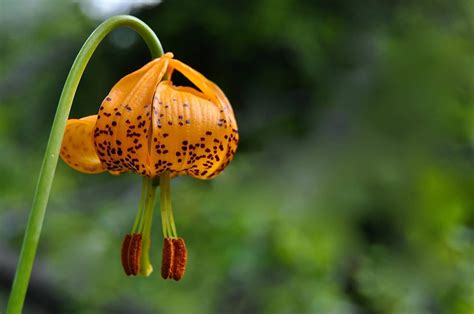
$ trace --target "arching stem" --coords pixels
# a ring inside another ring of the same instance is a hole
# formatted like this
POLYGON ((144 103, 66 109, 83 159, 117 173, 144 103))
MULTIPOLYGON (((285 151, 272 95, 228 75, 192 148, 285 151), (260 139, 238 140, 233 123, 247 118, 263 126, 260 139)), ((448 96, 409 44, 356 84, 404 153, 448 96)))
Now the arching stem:
POLYGON ((122 15, 112 17, 99 25, 86 41, 77 56, 72 66, 64 86, 58 105, 40 172, 32 206, 27 225, 20 256, 7 308, 7 314, 14 314, 21 313, 39 241, 46 209, 55 172, 62 140, 67 120, 77 88, 83 73, 94 51, 107 34, 116 28, 126 26, 138 32, 147 44, 153 58, 160 57, 163 53, 162 47, 155 33, 142 21, 132 16, 122 15))

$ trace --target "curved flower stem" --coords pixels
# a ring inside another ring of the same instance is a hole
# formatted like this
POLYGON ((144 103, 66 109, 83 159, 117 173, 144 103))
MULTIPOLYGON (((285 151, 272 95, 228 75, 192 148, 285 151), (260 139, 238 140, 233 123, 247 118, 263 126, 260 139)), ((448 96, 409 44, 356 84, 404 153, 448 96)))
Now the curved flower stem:
POLYGON ((21 313, 36 253, 42 228, 44 217, 55 172, 62 140, 66 124, 75 94, 82 75, 94 51, 107 34, 121 26, 129 27, 139 33, 147 44, 153 58, 160 57, 163 53, 162 47, 155 33, 142 21, 132 16, 122 15, 112 17, 99 25, 86 41, 77 56, 72 66, 64 86, 58 105, 39 176, 31 210, 26 229, 21 252, 6 313, 11 314, 21 313))

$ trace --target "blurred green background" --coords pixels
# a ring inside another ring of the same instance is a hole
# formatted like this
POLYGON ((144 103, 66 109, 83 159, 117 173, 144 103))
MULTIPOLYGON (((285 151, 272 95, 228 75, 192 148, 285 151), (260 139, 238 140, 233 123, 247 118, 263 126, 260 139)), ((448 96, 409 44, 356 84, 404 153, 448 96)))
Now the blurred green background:
MULTIPOLYGON (((242 137, 236 158, 222 175, 209 182, 184 177, 173 180, 173 202, 178 230, 188 243, 189 261, 186 277, 180 282, 163 281, 156 270, 150 278, 127 278, 120 264, 120 243, 133 224, 140 193, 140 177, 129 174, 118 177, 80 174, 59 162, 24 313, 474 313, 474 0, 374 1, 312 0, 200 1, 120 1, 0 0, 0 313, 5 308, 43 154, 62 86, 75 56, 85 39, 102 20, 115 13, 130 13, 146 21, 157 33, 166 50, 219 84, 233 104, 242 137)), ((97 50, 82 79, 70 117, 79 117, 96 113, 100 102, 117 80, 150 60, 146 45, 131 31, 123 28, 112 33, 97 50)), ((154 217, 152 260, 159 269, 162 242, 159 215, 154 217)))

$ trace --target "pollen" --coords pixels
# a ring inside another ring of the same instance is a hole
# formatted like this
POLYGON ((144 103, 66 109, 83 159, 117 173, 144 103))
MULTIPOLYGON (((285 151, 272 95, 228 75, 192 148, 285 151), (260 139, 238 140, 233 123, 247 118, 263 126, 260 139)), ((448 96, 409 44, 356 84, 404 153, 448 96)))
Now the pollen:
POLYGON ((162 256, 161 275, 163 279, 165 279, 172 278, 173 274, 174 251, 174 249, 173 240, 169 238, 164 238, 162 256))
POLYGON ((174 252, 173 275, 173 279, 177 281, 178 281, 184 276, 186 268, 187 258, 187 252, 185 244, 184 239, 180 238, 176 239, 173 239, 174 252))
POLYGON ((162 258, 161 275, 163 279, 173 279, 177 281, 181 280, 185 274, 187 259, 187 252, 185 244, 184 239, 180 238, 165 238, 163 244, 162 258))
POLYGON ((142 234, 127 234, 124 239, 122 245, 121 257, 122 261, 122 265, 127 276, 136 276, 140 271, 140 262, 142 247, 142 234))

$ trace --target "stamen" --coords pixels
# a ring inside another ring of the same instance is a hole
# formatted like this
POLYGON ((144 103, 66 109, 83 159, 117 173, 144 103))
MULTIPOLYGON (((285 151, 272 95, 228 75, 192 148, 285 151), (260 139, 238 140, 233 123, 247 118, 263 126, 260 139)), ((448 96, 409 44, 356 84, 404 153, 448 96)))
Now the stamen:
POLYGON ((122 264, 126 275, 131 276, 135 276, 139 274, 146 276, 149 276, 153 270, 149 256, 149 251, 151 239, 151 228, 153 216, 153 211, 155 203, 155 188, 152 183, 152 179, 144 176, 142 187, 142 195, 136 219, 131 233, 126 235, 123 241, 121 254, 122 264))
POLYGON ((138 213, 135 220, 132 230, 132 234, 136 232, 135 231, 139 230, 143 230, 144 217, 144 213, 146 198, 148 193, 149 185, 146 177, 144 177, 142 183, 141 196, 140 200, 138 213))
POLYGON ((187 252, 185 244, 184 239, 180 238, 176 239, 173 239, 174 252, 173 271, 173 279, 177 281, 178 281, 184 276, 186 268, 187 258, 187 252))
POLYGON ((161 274, 164 279, 172 279, 179 281, 185 274, 187 259, 187 253, 185 243, 183 239, 178 237, 173 216, 171 202, 170 172, 166 171, 160 174, 160 205, 163 228, 164 241, 162 257, 162 261, 161 274))
POLYGON ((127 276, 131 276, 131 272, 129 264, 129 252, 130 246, 131 236, 132 235, 128 234, 124 237, 123 243, 122 241, 121 257, 122 265, 127 276))
POLYGON ((135 276, 139 273, 140 269, 140 260, 142 248, 142 235, 140 234, 133 234, 130 242, 129 259, 129 263, 131 274, 135 276))
POLYGON ((164 238, 177 238, 178 236, 177 234, 173 216, 171 202, 171 186, 170 182, 171 180, 169 171, 164 171, 160 176, 160 205, 162 221, 163 232, 164 238))
POLYGON ((165 238, 163 244, 162 258, 161 275, 163 279, 173 278, 173 265, 175 253, 175 249, 173 244, 173 240, 169 238, 165 238))
POLYGON ((187 252, 185 244, 184 239, 180 238, 176 239, 169 238, 165 238, 163 244, 162 258, 161 275, 163 279, 173 279, 179 281, 184 276, 186 268, 187 258, 187 252))
POLYGON ((121 257, 123 267, 125 272, 127 276, 133 276, 137 275, 140 270, 140 260, 142 244, 142 234, 127 234, 124 239, 122 244, 121 257))
POLYGON ((169 220, 168 220, 170 228, 170 232, 172 235, 172 237, 178 238, 174 220, 174 216, 173 215, 171 202, 170 195, 169 196, 168 200, 169 204, 169 208, 168 212, 169 220))

